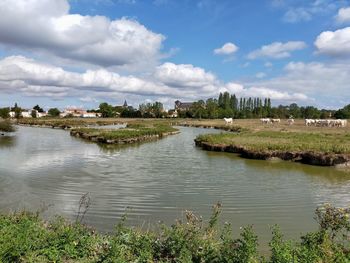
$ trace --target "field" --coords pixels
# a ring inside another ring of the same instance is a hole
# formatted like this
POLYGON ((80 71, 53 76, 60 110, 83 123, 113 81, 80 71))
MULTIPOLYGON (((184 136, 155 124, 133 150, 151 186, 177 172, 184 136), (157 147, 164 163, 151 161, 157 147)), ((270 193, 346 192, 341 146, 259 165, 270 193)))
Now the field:
MULTIPOLYGON (((237 126, 242 128, 240 133, 228 133, 201 135, 196 138, 196 144, 207 150, 233 152, 241 154, 244 157, 255 159, 268 159, 276 157, 285 160, 299 161, 310 164, 330 166, 344 164, 348 164, 350 160, 350 127, 341 128, 337 127, 306 127, 303 120, 297 120, 294 125, 288 125, 286 121, 279 124, 263 124, 258 120, 238 120, 234 122, 233 126, 237 126)), ((218 120, 205 122, 204 125, 213 126, 221 125, 218 120)), ((192 125, 198 125, 199 121, 197 124, 193 123, 192 125)))

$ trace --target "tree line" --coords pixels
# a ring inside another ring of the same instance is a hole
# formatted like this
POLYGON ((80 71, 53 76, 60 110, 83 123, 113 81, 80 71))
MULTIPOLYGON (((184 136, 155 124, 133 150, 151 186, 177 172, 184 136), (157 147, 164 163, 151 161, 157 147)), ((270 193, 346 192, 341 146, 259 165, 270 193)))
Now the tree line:
POLYGON ((219 118, 230 117, 238 119, 261 118, 269 117, 272 118, 306 118, 319 119, 334 118, 345 119, 350 118, 350 104, 341 109, 337 110, 319 109, 313 106, 299 106, 295 103, 288 105, 284 105, 272 106, 270 98, 261 98, 257 97, 239 98, 234 94, 230 94, 229 92, 219 93, 218 98, 210 98, 205 101, 201 100, 194 102, 190 108, 179 112, 179 117, 214 119, 219 118))
MULTIPOLYGON (((338 110, 319 109, 313 106, 299 106, 295 103, 288 105, 284 105, 272 106, 271 98, 261 98, 257 97, 239 98, 234 94, 225 92, 219 94, 218 98, 210 98, 205 101, 199 100, 192 103, 191 107, 183 110, 178 110, 178 117, 183 118, 215 119, 218 118, 230 117, 238 119, 261 118, 269 117, 272 118, 287 118, 291 117, 305 119, 325 119, 329 118, 344 119, 350 119, 350 104, 338 110)), ((104 102, 100 104, 98 109, 88 110, 88 112, 94 112, 101 113, 102 117, 149 118, 159 118, 168 117, 174 110, 166 112, 162 103, 157 101, 157 102, 140 104, 138 109, 131 106, 114 106, 104 102)), ((10 107, 0 108, 0 118, 6 119, 10 117, 10 111, 15 112, 15 118, 21 118, 22 108, 15 103, 14 107, 10 107)), ((53 117, 58 117, 61 111, 55 107, 48 110, 48 116, 53 117)), ((35 105, 32 111, 32 117, 36 118, 36 112, 41 112, 45 111, 39 105, 35 105)))

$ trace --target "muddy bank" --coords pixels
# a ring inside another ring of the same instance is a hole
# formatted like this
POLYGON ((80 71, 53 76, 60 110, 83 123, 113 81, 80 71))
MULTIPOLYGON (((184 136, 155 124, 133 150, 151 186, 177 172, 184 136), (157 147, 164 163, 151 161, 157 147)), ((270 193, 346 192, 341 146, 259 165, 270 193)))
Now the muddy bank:
POLYGON ((195 140, 195 145, 202 148, 203 150, 221 152, 237 153, 243 158, 263 160, 269 160, 277 158, 283 160, 289 161, 300 162, 306 164, 322 166, 335 166, 345 168, 350 168, 350 154, 335 154, 321 153, 309 152, 269 151, 256 151, 248 149, 242 146, 216 144, 212 144, 198 140, 195 140))
POLYGON ((165 133, 150 135, 146 135, 134 137, 119 139, 109 139, 99 135, 91 135, 82 131, 74 130, 70 130, 70 135, 75 137, 80 138, 94 142, 102 143, 107 144, 128 144, 144 142, 149 141, 153 141, 162 138, 166 136, 173 135, 180 133, 180 131, 165 132, 165 133))

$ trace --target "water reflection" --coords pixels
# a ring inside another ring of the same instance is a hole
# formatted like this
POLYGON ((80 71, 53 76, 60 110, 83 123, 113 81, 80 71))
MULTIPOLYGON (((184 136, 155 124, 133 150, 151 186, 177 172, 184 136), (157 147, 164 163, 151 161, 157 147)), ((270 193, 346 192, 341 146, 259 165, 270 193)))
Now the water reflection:
POLYGON ((5 148, 14 147, 16 144, 16 137, 12 135, 9 135, 4 133, 4 135, 0 135, 0 148, 5 148))

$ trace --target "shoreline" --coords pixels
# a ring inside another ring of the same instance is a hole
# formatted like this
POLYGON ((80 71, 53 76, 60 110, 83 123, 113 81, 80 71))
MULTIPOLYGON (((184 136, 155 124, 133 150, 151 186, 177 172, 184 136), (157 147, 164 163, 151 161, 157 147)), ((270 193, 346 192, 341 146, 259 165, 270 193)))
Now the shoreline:
POLYGON ((310 151, 257 151, 248 149, 244 147, 231 144, 218 144, 206 142, 200 141, 202 140, 195 139, 195 145, 207 151, 234 153, 239 154, 240 157, 249 159, 264 160, 269 160, 277 158, 282 160, 287 161, 299 162, 305 164, 321 166, 329 166, 345 168, 350 169, 350 154, 338 154, 318 153, 310 151))

